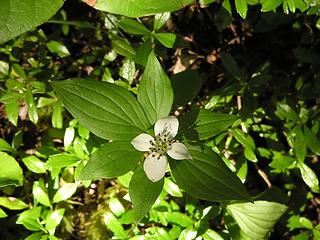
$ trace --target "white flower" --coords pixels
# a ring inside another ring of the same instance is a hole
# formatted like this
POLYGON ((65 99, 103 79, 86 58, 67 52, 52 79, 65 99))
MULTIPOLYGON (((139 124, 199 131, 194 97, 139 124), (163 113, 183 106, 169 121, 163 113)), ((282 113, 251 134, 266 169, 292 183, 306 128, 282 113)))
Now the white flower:
POLYGON ((144 162, 144 170, 147 176, 150 180, 154 182, 158 181, 164 177, 166 171, 167 159, 166 153, 172 158, 177 160, 192 159, 191 155, 189 154, 188 150, 184 144, 173 139, 177 135, 179 124, 178 119, 172 115, 168 117, 159 119, 155 124, 154 129, 155 137, 145 133, 139 135, 132 140, 131 143, 136 149, 140 151, 144 151, 149 153, 144 162))

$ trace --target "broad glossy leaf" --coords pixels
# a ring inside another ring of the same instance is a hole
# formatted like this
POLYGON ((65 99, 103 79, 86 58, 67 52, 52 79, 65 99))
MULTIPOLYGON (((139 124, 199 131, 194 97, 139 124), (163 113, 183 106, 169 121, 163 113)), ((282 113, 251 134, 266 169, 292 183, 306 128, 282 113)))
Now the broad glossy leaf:
POLYGON ((236 221, 243 232, 247 235, 252 239, 267 239, 269 233, 272 229, 274 225, 287 209, 285 205, 275 202, 259 201, 254 202, 238 203, 228 205, 227 209, 236 221))
POLYGON ((172 33, 156 33, 155 36, 158 41, 163 45, 168 48, 172 48, 174 45, 176 39, 176 35, 172 33))
POLYGON ((162 68, 155 55, 152 51, 148 57, 148 61, 141 80, 138 90, 138 100, 145 112, 150 123, 153 124, 159 119, 163 117, 167 117, 171 111, 173 100, 173 92, 170 80, 162 68))
POLYGON ((0 218, 4 218, 8 216, 5 212, 6 211, 3 211, 0 207, 0 218))
POLYGON ((182 8, 194 2, 192 0, 177 0, 168 2, 167 0, 135 0, 126 2, 124 5, 123 2, 116 0, 97 0, 96 4, 93 7, 99 10, 130 17, 139 17, 147 15, 153 15, 159 13, 167 12, 171 12, 182 8))
POLYGON ((112 84, 103 82, 75 79, 52 83, 53 87, 58 94, 59 98, 74 117, 79 120, 81 124, 87 128, 96 135, 102 138, 116 140, 131 140, 136 136, 147 129, 150 125, 141 107, 135 97, 127 90, 119 86, 112 84))
POLYGON ((164 13, 160 13, 155 15, 154 18, 154 25, 153 27, 155 31, 159 30, 168 20, 170 17, 170 12, 166 12, 164 13))
POLYGON ((303 126, 303 130, 306 142, 308 146, 312 152, 317 154, 320 155, 320 142, 319 140, 313 132, 305 125, 303 126))
POLYGON ((304 163, 300 161, 297 164, 298 168, 300 169, 301 175, 305 183, 309 186, 311 190, 318 193, 320 192, 319 181, 318 177, 317 176, 314 172, 309 166, 304 163))
POLYGON ((76 156, 65 153, 60 154, 52 155, 51 155, 46 163, 46 166, 52 168, 61 168, 71 166, 75 166, 80 159, 77 157, 76 156))
POLYGON ((63 5, 64 1, 62 0, 26 0, 22 1, 18 0, 0 0, 0 43, 5 42, 23 33, 32 29, 48 20, 52 16, 57 12, 59 8, 63 5))
POLYGON ((65 211, 66 210, 62 208, 54 211, 50 211, 47 216, 45 222, 45 227, 48 232, 53 235, 55 232, 56 227, 59 225, 64 215, 65 211))
POLYGON ((0 152, 0 187, 11 185, 19 186, 22 185, 23 179, 23 172, 21 168, 15 159, 9 155, 3 152, 0 152))
POLYGON ((76 192, 77 188, 77 184, 75 183, 67 183, 60 187, 56 193, 53 198, 53 202, 58 202, 63 201, 69 198, 76 192))
POLYGON ((190 130, 190 134, 194 129, 196 132, 196 137, 202 140, 207 139, 227 130, 235 121, 239 119, 237 116, 228 114, 214 113, 208 110, 202 109, 198 110, 193 110, 184 117, 182 119, 181 123, 182 127, 190 130))
POLYGON ((293 121, 297 121, 299 118, 298 114, 293 110, 291 106, 286 103, 282 102, 278 102, 277 105, 277 110, 280 115, 289 120, 293 121))
POLYGON ((46 192, 39 186, 39 182, 37 180, 35 183, 34 181, 32 192, 34 199, 38 202, 46 206, 51 207, 50 199, 49 198, 47 192, 46 192))
POLYGON ((128 33, 133 34, 142 35, 149 34, 151 33, 149 29, 141 23, 135 20, 131 19, 124 19, 119 22, 119 26, 125 31, 128 33))
POLYGON ((13 197, 0 197, 0 206, 2 206, 8 209, 13 210, 21 210, 29 207, 28 204, 27 204, 21 200, 13 197))
POLYGON ((103 146, 97 150, 96 150, 87 164, 82 171, 79 178, 83 180, 92 180, 100 178, 108 178, 108 179, 120 176, 125 174, 134 168, 143 157, 143 153, 136 150, 129 141, 114 141, 116 142, 107 143, 103 146))
POLYGON ((11 152, 13 152, 14 154, 15 150, 15 149, 10 146, 4 139, 0 138, 0 151, 11 152))
POLYGON ((283 3, 283 0, 271 0, 273 1, 268 0, 264 0, 262 3, 262 7, 261 11, 264 12, 266 12, 274 10, 283 3))
POLYGON ((236 9, 240 16, 244 19, 246 18, 248 8, 247 3, 247 1, 245 0, 235 0, 236 9))
POLYGON ((120 38, 116 38, 111 41, 113 49, 115 52, 121 55, 129 58, 132 59, 135 57, 136 53, 134 49, 132 47, 129 42, 125 40, 120 38))
POLYGON ((70 53, 66 46, 61 43, 62 42, 54 41, 49 41, 46 45, 48 49, 51 53, 57 54, 59 57, 63 58, 71 55, 70 54, 70 53))
POLYGON ((35 173, 45 173, 46 171, 46 167, 45 162, 41 161, 40 159, 35 156, 29 156, 22 159, 23 162, 29 170, 35 173))
POLYGON ((178 185, 193 197, 213 201, 243 200, 250 200, 250 196, 238 177, 228 168, 220 157, 207 146, 196 146, 188 145, 189 152, 193 158, 193 160, 181 160, 183 161, 170 160, 171 171, 178 185))
POLYGON ((112 213, 108 212, 104 214, 103 215, 104 221, 106 225, 118 238, 122 239, 126 239, 127 236, 120 222, 119 221, 112 213))
POLYGON ((133 204, 134 215, 136 220, 137 221, 141 220, 149 211, 152 206, 158 197, 163 187, 163 183, 164 183, 163 179, 155 183, 149 180, 141 166, 139 166, 135 171, 132 177, 129 187, 129 192, 131 200, 133 204))
POLYGON ((182 227, 187 227, 193 224, 193 220, 188 216, 182 213, 178 212, 168 212, 167 217, 167 221, 170 223, 178 225, 182 227))

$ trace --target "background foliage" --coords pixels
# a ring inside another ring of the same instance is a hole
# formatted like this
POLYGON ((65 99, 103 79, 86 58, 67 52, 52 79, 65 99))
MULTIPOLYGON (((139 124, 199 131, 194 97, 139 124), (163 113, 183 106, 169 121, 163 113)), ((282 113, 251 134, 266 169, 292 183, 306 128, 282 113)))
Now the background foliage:
POLYGON ((319 113, 320 99, 319 62, 319 6, 317 1, 287 0, 247 1, 243 0, 215 2, 211 1, 177 1, 169 5, 166 1, 135 1, 131 7, 115 1, 87 1, 87 4, 76 1, 24 1, 7 0, 0 3, 0 78, 1 83, 0 103, 0 135, 0 195, 1 239, 196 239, 320 239, 319 210, 319 186, 320 122, 319 113), (139 223, 135 222, 127 192, 132 173, 110 180, 78 181, 79 174, 92 153, 105 142, 91 133, 68 113, 52 88, 51 82, 71 78, 83 78, 116 84, 135 93, 152 47, 170 78, 175 93, 173 114, 182 116, 200 105, 202 120, 213 112, 237 115, 240 119, 234 123, 235 119, 225 122, 225 128, 234 125, 229 130, 222 132, 215 128, 221 123, 213 122, 208 126, 199 122, 197 131, 210 152, 215 151, 240 179, 254 198, 254 203, 217 203, 192 197, 181 189, 188 190, 188 186, 178 186, 170 175, 165 179, 163 191, 145 218, 139 223), (16 15, 18 9, 24 9, 25 13, 16 15), (141 16, 162 13, 155 16, 141 16), (34 28, 51 18, 38 28, 34 28))

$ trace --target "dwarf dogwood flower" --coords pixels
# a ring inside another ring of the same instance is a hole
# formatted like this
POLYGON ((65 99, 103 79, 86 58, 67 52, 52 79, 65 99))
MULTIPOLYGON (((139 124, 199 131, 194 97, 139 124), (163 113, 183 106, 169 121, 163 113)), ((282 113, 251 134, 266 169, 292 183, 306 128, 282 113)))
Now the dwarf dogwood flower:
POLYGON ((168 117, 159 119, 155 124, 154 129, 155 137, 145 133, 140 134, 131 141, 131 143, 138 151, 148 152, 148 156, 146 158, 144 162, 144 170, 147 176, 151 181, 155 182, 159 180, 164 177, 166 171, 167 161, 166 153, 172 158, 177 160, 192 159, 191 155, 189 154, 188 150, 184 144, 173 139, 178 133, 179 122, 177 118, 173 116, 168 117))

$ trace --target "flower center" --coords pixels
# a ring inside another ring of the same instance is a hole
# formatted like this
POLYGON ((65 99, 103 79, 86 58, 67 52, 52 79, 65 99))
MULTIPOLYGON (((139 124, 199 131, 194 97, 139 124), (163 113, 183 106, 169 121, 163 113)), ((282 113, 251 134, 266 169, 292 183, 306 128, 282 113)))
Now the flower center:
POLYGON ((150 141, 151 146, 149 149, 153 154, 156 153, 160 156, 164 154, 171 148, 172 144, 173 141, 175 140, 169 141, 167 134, 161 135, 159 134, 151 140, 150 141))

